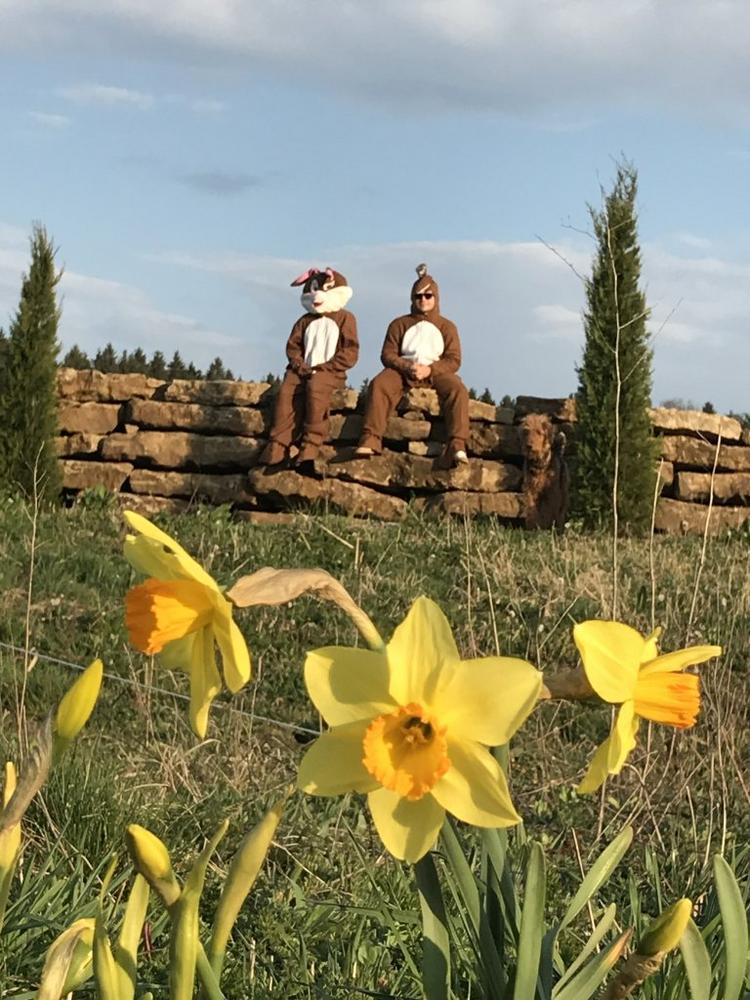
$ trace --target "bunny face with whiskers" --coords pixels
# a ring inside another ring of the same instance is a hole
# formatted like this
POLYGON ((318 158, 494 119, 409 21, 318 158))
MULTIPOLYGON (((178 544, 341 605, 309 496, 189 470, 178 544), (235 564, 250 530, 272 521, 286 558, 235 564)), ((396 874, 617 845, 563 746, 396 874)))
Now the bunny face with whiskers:
POLYGON ((309 313, 316 315, 334 313, 344 308, 352 296, 352 290, 344 276, 338 272, 329 267, 324 269, 312 268, 302 274, 291 283, 293 287, 302 285, 303 289, 300 297, 303 308, 309 313))

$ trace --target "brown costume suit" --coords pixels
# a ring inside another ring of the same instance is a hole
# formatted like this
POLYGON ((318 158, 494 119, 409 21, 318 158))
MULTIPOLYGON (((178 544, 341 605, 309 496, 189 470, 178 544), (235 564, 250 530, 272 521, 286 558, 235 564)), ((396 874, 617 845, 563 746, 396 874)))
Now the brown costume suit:
POLYGON ((296 463, 312 463, 327 435, 331 397, 335 389, 345 386, 346 373, 357 361, 359 351, 356 318, 343 307, 352 294, 344 276, 330 269, 323 271, 312 269, 294 281, 293 285, 304 284, 301 303, 309 311, 294 324, 286 346, 288 366, 277 396, 269 443, 260 458, 260 464, 274 465, 286 460, 292 440, 301 433, 300 449, 296 463))
POLYGON ((388 418, 406 389, 415 386, 435 388, 447 428, 447 445, 441 459, 442 464, 451 465, 456 454, 465 451, 469 435, 468 390, 456 373, 461 363, 461 347, 457 329, 454 323, 439 314, 439 287, 423 264, 416 270, 419 276, 411 291, 411 312, 395 319, 389 324, 381 354, 384 370, 373 379, 370 388, 359 447, 378 453, 382 450, 382 439, 388 418), (419 310, 416 303, 416 294, 431 291, 434 295, 434 307, 428 311, 419 310), (415 363, 428 366, 431 372, 427 378, 417 380, 411 371, 415 363))

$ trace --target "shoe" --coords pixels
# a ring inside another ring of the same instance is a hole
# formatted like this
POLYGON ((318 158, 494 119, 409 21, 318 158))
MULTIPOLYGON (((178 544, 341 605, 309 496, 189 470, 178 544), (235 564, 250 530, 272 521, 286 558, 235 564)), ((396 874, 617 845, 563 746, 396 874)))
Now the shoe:
POLYGON ((469 460, 467 454, 464 450, 459 450, 455 452, 453 457, 455 463, 460 464, 468 464, 469 460))
POLYGON ((355 457, 368 458, 374 456, 375 452, 373 448, 366 446, 358 446, 354 452, 355 457))
POLYGON ((304 459, 301 461, 297 461, 294 467, 296 472, 302 475, 310 478, 321 479, 321 474, 317 471, 314 459, 304 459))

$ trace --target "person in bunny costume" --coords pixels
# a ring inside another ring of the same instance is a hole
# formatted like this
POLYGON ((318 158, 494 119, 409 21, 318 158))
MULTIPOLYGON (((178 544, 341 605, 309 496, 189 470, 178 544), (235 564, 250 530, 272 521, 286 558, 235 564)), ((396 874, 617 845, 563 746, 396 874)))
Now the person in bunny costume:
POLYGON ((288 365, 277 396, 269 442, 258 463, 270 467, 286 462, 297 428, 302 427, 296 464, 298 471, 307 474, 314 474, 314 461, 327 435, 331 397, 335 389, 343 387, 346 380, 346 372, 356 364, 359 352, 356 317, 344 308, 353 294, 344 275, 328 267, 324 269, 311 268, 291 282, 292 287, 302 286, 301 302, 306 312, 294 324, 286 346, 288 365))
POLYGON ((466 449, 469 432, 468 391, 457 373, 461 363, 461 346, 456 325, 440 314, 439 289, 436 281, 428 272, 425 263, 417 267, 417 279, 411 288, 411 312, 393 320, 388 327, 381 354, 384 370, 374 378, 370 386, 363 424, 363 433, 355 453, 355 457, 369 457, 382 451, 382 439, 388 418, 404 392, 414 386, 431 387, 436 390, 446 425, 447 444, 436 465, 444 469, 468 463, 466 449))

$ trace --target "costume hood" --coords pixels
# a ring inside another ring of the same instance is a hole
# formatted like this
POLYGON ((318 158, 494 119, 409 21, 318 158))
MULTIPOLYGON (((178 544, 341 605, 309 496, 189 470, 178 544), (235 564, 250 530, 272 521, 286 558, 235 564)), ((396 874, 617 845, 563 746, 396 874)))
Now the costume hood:
POLYGON ((427 319, 438 316, 440 312, 439 287, 434 278, 428 273, 426 264, 422 263, 417 266, 416 271, 418 276, 411 289, 411 314, 421 316, 427 319), (419 291, 433 291, 435 298, 435 303, 433 309, 426 313, 422 313, 416 306, 415 294, 419 291))
POLYGON ((353 293, 345 276, 329 267, 324 269, 318 268, 310 268, 291 283, 292 287, 303 285, 303 290, 300 298, 303 308, 308 312, 314 315, 333 313, 345 308, 353 293))

